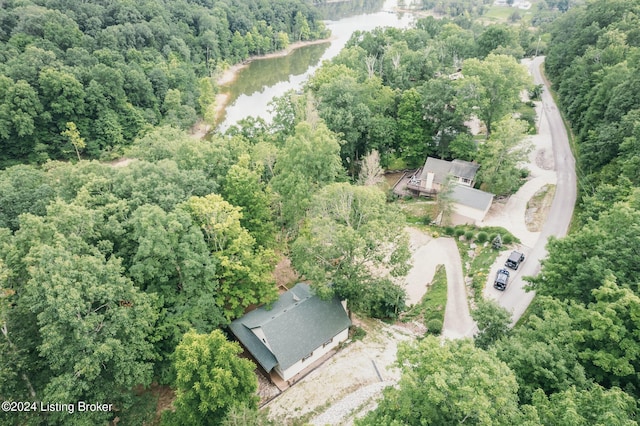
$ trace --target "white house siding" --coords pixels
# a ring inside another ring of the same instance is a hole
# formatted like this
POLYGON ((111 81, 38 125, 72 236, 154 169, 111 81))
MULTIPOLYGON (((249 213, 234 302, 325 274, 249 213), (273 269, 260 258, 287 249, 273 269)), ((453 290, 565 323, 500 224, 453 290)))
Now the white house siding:
POLYGON ((284 371, 281 370, 279 365, 274 368, 277 374, 285 381, 289 380, 326 354, 327 353, 336 347, 342 342, 347 340, 348 336, 348 328, 347 328, 334 337, 330 343, 325 346, 321 346, 313 351, 312 355, 307 359, 299 361, 284 371))

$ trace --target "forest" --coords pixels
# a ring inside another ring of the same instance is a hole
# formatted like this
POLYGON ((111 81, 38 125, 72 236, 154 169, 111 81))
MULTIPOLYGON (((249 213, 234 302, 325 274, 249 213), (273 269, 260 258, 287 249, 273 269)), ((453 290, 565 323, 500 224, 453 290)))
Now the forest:
POLYGON ((209 1, 205 0, 122 2, 97 0, 89 2, 57 0, 16 1, 3 1, 0 13, 0 167, 21 163, 43 163, 49 159, 70 159, 79 149, 86 158, 117 158, 125 147, 152 126, 161 125, 188 128, 207 112, 215 97, 215 88, 211 77, 226 65, 243 61, 250 56, 283 49, 291 42, 326 37, 328 33, 315 9, 302 0, 209 1), (75 129, 76 137, 65 134, 69 126, 75 129))
POLYGON ((291 93, 272 102, 273 122, 247 118, 225 133, 198 140, 183 130, 205 113, 215 89, 210 78, 218 67, 301 40, 327 36, 318 13, 303 1, 252 2, 6 2, 0 13, 0 157, 0 354, 0 395, 4 400, 113 403, 116 413, 0 412, 0 423, 39 425, 103 425, 117 418, 124 424, 240 424, 237 419, 251 419, 251 424, 278 424, 256 408, 254 367, 220 331, 249 307, 272 302, 277 296, 273 268, 285 255, 320 295, 339 295, 358 315, 392 319, 404 308, 404 291, 396 284, 408 271, 409 252, 402 212, 375 186, 382 168, 418 166, 426 156, 475 160, 485 165, 480 186, 497 194, 511 194, 525 178, 518 164, 523 153, 514 148, 536 124, 534 110, 517 96, 523 90, 536 93, 518 60, 537 51, 543 30, 547 72, 572 131, 580 170, 580 201, 570 236, 550 241, 541 273, 529 281, 538 295, 524 320, 511 330, 509 314, 488 303, 475 313, 481 332, 475 339, 440 344, 431 336, 401 348, 397 357, 403 376, 398 387, 386 389, 378 408, 357 423, 363 425, 432 424, 637 424, 640 371, 640 271, 635 262, 640 252, 640 131, 638 87, 638 2, 597 0, 562 11, 555 5, 556 21, 535 31, 524 25, 479 25, 469 17, 421 19, 412 30, 383 29, 355 34, 340 55, 320 68, 301 93, 291 93), (175 391, 174 409, 157 414, 157 397, 148 389, 169 386, 175 391), (476 114, 483 128, 480 142, 463 123, 476 114), (496 151, 512 153, 498 174, 490 165, 496 151), (122 155, 128 162, 106 162, 122 155))

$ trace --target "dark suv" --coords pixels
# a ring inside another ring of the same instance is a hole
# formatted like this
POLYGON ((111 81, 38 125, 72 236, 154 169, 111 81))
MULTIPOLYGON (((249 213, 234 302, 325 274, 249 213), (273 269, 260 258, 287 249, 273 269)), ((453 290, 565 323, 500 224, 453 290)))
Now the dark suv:
POLYGON ((519 266, 520 263, 524 261, 525 258, 524 254, 521 253, 517 251, 513 251, 504 265, 512 269, 517 270, 519 266))
POLYGON ((499 289, 497 290, 503 291, 506 289, 509 277, 509 271, 505 269, 500 269, 497 273, 494 283, 494 288, 499 289))

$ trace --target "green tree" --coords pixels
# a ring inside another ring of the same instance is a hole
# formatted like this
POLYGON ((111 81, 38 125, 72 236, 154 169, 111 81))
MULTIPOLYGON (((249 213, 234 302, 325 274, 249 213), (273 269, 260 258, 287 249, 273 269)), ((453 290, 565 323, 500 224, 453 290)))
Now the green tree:
POLYGON ((640 297, 628 288, 622 288, 617 285, 613 274, 609 273, 600 288, 593 290, 595 301, 584 307, 578 305, 572 312, 576 319, 576 337, 579 356, 583 363, 588 376, 592 377, 599 383, 607 387, 618 386, 632 392, 636 397, 640 395, 640 382, 639 378, 640 364, 640 337, 636 331, 640 326, 640 297))
POLYGON ((229 410, 242 406, 246 406, 252 409, 257 409, 257 380, 253 371, 255 366, 251 361, 237 356, 243 351, 237 343, 228 341, 220 330, 216 330, 208 334, 198 334, 194 331, 187 332, 176 349, 174 365, 177 374, 176 389, 175 412, 168 411, 164 413, 163 424, 172 425, 221 425, 229 410))
POLYGON ((511 322, 511 314, 494 301, 490 300, 482 300, 471 313, 472 317, 477 324, 479 331, 475 337, 475 345, 483 349, 487 349, 495 343, 499 339, 508 335, 509 329, 511 322))
POLYGON ((595 301, 593 291, 603 285, 609 274, 613 274, 619 286, 635 289, 640 271, 636 253, 640 244, 640 210, 632 207, 629 202, 617 202, 607 211, 601 214, 597 221, 591 221, 581 228, 580 232, 572 234, 562 239, 551 239, 548 245, 549 257, 543 261, 541 273, 531 279, 532 286, 538 294, 548 295, 561 299, 571 300, 586 304, 595 301))
POLYGON ((460 80, 460 90, 459 99, 474 111, 487 128, 487 136, 490 137, 493 129, 494 123, 501 120, 508 114, 514 111, 515 107, 520 101, 520 93, 531 85, 531 79, 528 75, 526 69, 511 56, 490 54, 483 60, 472 58, 465 61, 462 72, 465 78, 460 80))
POLYGON ((596 384, 592 384, 589 388, 580 390, 574 387, 548 396, 541 390, 535 392, 532 404, 535 409, 541 424, 550 425, 593 425, 600 424, 626 426, 638 425, 636 419, 638 406, 635 399, 618 388, 606 389, 596 384))
POLYGON ((520 46, 517 32, 511 26, 503 24, 495 24, 487 27, 478 37, 476 41, 479 58, 486 58, 490 53, 497 53, 514 56, 516 59, 520 59, 524 53, 524 49, 520 46))
POLYGON ((465 423, 483 425, 504 425, 523 424, 523 419, 518 407, 517 386, 515 375, 503 362, 496 359, 484 351, 475 347, 470 340, 458 340, 441 343, 438 338, 430 336, 412 345, 403 344, 399 347, 397 365, 402 369, 402 376, 398 386, 385 389, 383 398, 376 409, 361 420, 356 421, 356 425, 435 425, 465 423))
POLYGON ((243 155, 237 163, 229 169, 222 192, 223 197, 233 205, 242 208, 242 215, 240 223, 255 239, 258 246, 270 247, 274 244, 276 231, 272 206, 274 201, 274 197, 270 189, 261 179, 263 166, 260 162, 252 170, 249 163, 250 159, 248 155, 243 155))
POLYGON ((401 156, 407 163, 411 167, 417 167, 423 163, 428 155, 432 153, 430 145, 428 142, 430 138, 427 131, 428 127, 424 117, 422 98, 416 89, 412 88, 402 92, 397 114, 398 128, 397 136, 399 141, 398 144, 401 151, 401 156))
MULTIPOLYGON (((335 294, 342 299, 347 299, 351 309, 371 314, 373 306, 377 306, 379 302, 376 298, 386 298, 391 294, 388 281, 407 274, 409 256, 408 243, 400 213, 386 204, 384 192, 375 187, 353 186, 347 183, 337 183, 326 186, 315 195, 307 220, 307 224, 292 246, 292 261, 297 270, 310 280, 320 294, 335 294)), ((387 300, 391 305, 391 314, 395 314, 404 305, 404 294, 394 293, 395 300, 387 300)))
MULTIPOLYGON (((153 330, 158 314, 153 308, 154 298, 137 290, 129 279, 124 276, 120 260, 114 256, 107 260, 97 249, 88 246, 84 240, 94 236, 94 217, 83 208, 58 203, 49 207, 49 214, 45 220, 27 214, 22 216, 21 229, 16 233, 9 257, 13 257, 10 268, 13 286, 20 286, 20 294, 7 318, 8 329, 22 355, 33 362, 20 372, 23 376, 37 378, 33 383, 34 392, 39 400, 52 402, 79 401, 102 401, 126 409, 131 403, 132 387, 150 385, 155 354, 152 343, 153 330)), ((115 412, 94 412, 85 416, 69 417, 62 413, 49 413, 48 424, 81 424, 100 423, 113 419, 115 412)))
POLYGON ((307 122, 302 122, 296 126, 295 134, 289 138, 277 158, 274 171, 275 175, 271 182, 272 187, 279 197, 281 221, 289 228, 295 230, 309 207, 314 193, 324 186, 337 180, 344 174, 340 159, 340 146, 334 134, 330 132, 324 124, 319 123, 315 128, 307 122))
POLYGON ((256 247, 255 241, 246 229, 242 227, 240 222, 242 215, 240 208, 234 207, 217 194, 211 194, 204 197, 192 197, 180 206, 191 215, 194 222, 200 226, 206 242, 216 262, 216 275, 218 286, 215 297, 217 305, 223 308, 224 315, 228 320, 240 317, 248 305, 272 302, 277 296, 274 280, 271 271, 273 256, 271 252, 256 247))
POLYGON ((435 154, 444 159, 450 156, 450 143, 461 134, 465 134, 469 131, 463 122, 468 118, 463 103, 458 98, 458 92, 454 83, 446 77, 428 80, 420 89, 422 98, 421 112, 428 126, 430 137, 425 141, 426 147, 425 153, 429 155, 435 154))
POLYGON ((463 133, 456 136, 450 143, 449 148, 451 155, 454 159, 459 159, 467 161, 471 161, 475 159, 477 154, 478 148, 477 143, 474 141, 473 136, 467 133, 463 133))
POLYGON ((448 226, 451 224, 451 217, 455 210, 453 196, 454 183, 452 175, 447 175, 443 181, 436 197, 436 204, 440 221, 439 225, 448 226))
POLYGON ((564 391, 574 386, 578 389, 585 389, 588 383, 584 369, 578 356, 575 335, 576 325, 567 305, 549 297, 539 296, 530 306, 527 321, 521 326, 515 327, 509 336, 493 343, 493 353, 514 371, 519 387, 518 391, 521 404, 530 404, 535 390, 540 389, 547 395, 564 391))
POLYGON ((85 144, 84 138, 81 137, 79 132, 75 123, 71 122, 66 122, 66 130, 61 133, 64 136, 68 138, 70 142, 73 146, 77 155, 78 161, 82 160, 81 159, 80 154, 80 150, 83 150, 86 146, 86 142, 85 144))
POLYGON ((480 167, 477 178, 482 188, 498 195, 507 194, 515 191, 521 185, 521 171, 518 166, 525 160, 531 148, 531 144, 523 142, 527 128, 526 122, 507 118, 496 125, 495 131, 489 139, 480 145, 477 157, 480 167))
MULTIPOLYGON (((226 322, 223 312, 224 306, 216 304, 215 296, 217 292, 216 261, 211 254, 198 225, 192 221, 191 216, 180 207, 169 213, 154 205, 143 205, 132 213, 126 224, 127 238, 132 241, 132 248, 128 254, 129 261, 128 274, 139 288, 148 294, 157 295, 156 309, 161 312, 156 329, 157 338, 156 347, 160 357, 155 364, 156 373, 163 382, 169 378, 169 360, 183 333, 192 328, 202 332, 217 328, 226 322)), ((121 247, 125 243, 120 241, 121 247)))
POLYGON ((0 204, 2 207, 0 210, 0 228, 8 228, 15 231, 19 226, 19 216, 23 213, 30 213, 41 216, 46 215, 46 205, 54 198, 55 191, 46 173, 40 169, 33 166, 23 165, 8 168, 0 172, 0 204))

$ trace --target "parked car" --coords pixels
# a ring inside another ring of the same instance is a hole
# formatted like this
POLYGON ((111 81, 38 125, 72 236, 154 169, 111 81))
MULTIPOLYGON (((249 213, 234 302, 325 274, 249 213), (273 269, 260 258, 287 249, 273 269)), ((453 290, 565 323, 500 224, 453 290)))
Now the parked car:
POLYGON ((505 266, 515 270, 517 270, 521 262, 523 262, 525 258, 524 254, 521 253, 517 251, 512 251, 512 252, 509 257, 505 264, 505 266))
POLYGON ((499 289, 497 290, 503 291, 506 289, 509 277, 509 271, 505 269, 500 269, 497 273, 496 277, 494 281, 494 288, 499 289))

